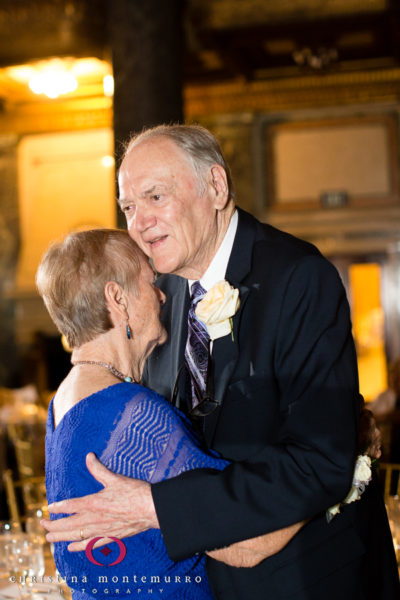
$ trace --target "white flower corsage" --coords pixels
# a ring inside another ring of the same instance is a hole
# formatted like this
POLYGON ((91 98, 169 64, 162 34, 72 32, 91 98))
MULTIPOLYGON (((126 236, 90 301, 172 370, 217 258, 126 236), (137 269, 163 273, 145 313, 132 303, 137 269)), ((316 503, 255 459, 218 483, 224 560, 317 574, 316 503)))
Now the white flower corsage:
POLYGON ((362 494, 365 490, 372 478, 371 459, 368 455, 359 455, 357 458, 354 471, 352 485, 350 490, 345 499, 341 502, 328 509, 326 512, 327 521, 330 522, 334 516, 340 512, 341 506, 355 501, 360 499, 362 494))
POLYGON ((233 334, 233 327, 232 318, 236 313, 240 305, 239 290, 234 288, 225 280, 223 280, 214 285, 205 295, 197 305, 195 311, 196 316, 205 324, 211 340, 214 340, 229 334, 233 334))

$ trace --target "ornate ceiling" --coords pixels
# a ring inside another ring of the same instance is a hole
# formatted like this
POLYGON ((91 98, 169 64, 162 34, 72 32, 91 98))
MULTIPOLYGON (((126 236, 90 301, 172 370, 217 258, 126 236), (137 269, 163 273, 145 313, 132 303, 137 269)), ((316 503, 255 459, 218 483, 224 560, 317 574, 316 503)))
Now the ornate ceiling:
MULTIPOLYGON (((183 2, 186 48, 184 59, 185 79, 188 84, 226 81, 240 77, 249 80, 258 80, 274 76, 287 76, 296 75, 306 68, 315 69, 326 68, 343 70, 380 65, 389 67, 400 64, 400 3, 395 0, 278 0, 189 0, 183 2)), ((0 0, 0 66, 6 66, 55 55, 92 56, 103 58, 108 54, 107 39, 107 7, 109 0, 0 0)))
MULTIPOLYGON (((212 94, 220 95, 220 86, 234 90, 240 85, 240 94, 257 94, 259 86, 273 91, 276 81, 290 87, 292 81, 313 81, 322 75, 337 85, 339 76, 345 89, 350 75, 366 77, 367 84, 372 72, 397 83, 400 64, 400 2, 396 0, 182 0, 185 47, 183 58, 184 80, 187 97, 212 94)), ((56 56, 75 57, 96 57, 102 66, 97 78, 93 75, 77 93, 93 99, 100 92, 105 63, 110 60, 111 51, 108 42, 107 13, 110 3, 119 0, 0 0, 0 100, 5 108, 24 102, 33 102, 33 96, 29 89, 11 76, 8 67, 56 56)))
POLYGON ((308 71, 345 71, 379 66, 388 67, 400 65, 400 5, 397 1, 379 0, 287 0, 274 1, 246 0, 219 0, 211 2, 192 0, 189 4, 187 33, 188 49, 186 60, 186 77, 189 82, 218 81, 241 77, 248 81, 260 80, 273 77, 297 76, 308 71))

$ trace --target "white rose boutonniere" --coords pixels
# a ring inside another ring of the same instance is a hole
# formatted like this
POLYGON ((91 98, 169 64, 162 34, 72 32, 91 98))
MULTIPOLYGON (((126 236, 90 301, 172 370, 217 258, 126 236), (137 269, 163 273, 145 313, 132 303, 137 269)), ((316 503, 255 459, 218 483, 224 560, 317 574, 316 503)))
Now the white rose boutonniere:
POLYGON ((351 488, 345 499, 327 510, 326 514, 328 522, 337 514, 340 512, 340 508, 342 505, 350 503, 360 499, 362 494, 372 478, 371 459, 368 455, 359 455, 357 458, 354 471, 353 480, 351 488))
POLYGON ((206 325, 211 341, 232 333, 232 318, 236 313, 240 305, 239 290, 234 288, 225 280, 223 280, 214 285, 197 305, 195 311, 196 316, 206 325))

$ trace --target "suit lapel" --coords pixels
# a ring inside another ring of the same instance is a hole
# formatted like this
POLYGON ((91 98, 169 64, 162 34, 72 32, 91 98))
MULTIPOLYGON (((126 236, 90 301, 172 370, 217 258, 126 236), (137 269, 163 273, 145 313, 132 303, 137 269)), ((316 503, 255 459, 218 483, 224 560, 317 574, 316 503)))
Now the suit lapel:
MULTIPOLYGON (((170 322, 174 324, 174 328, 170 333, 171 344, 170 351, 172 354, 172 360, 171 367, 174 374, 173 385, 177 382, 178 388, 177 387, 178 395, 176 405, 185 412, 186 410, 186 401, 185 397, 186 393, 185 377, 182 376, 181 368, 184 361, 184 354, 187 337, 187 328, 188 330, 187 316, 190 305, 190 300, 188 288, 188 284, 186 279, 179 278, 179 284, 174 297, 170 322)), ((171 386, 171 394, 174 393, 171 386)))
POLYGON ((238 228, 227 269, 226 280, 235 288, 239 289, 240 305, 239 310, 233 318, 233 340, 230 334, 214 341, 213 349, 214 389, 214 396, 219 406, 213 413, 204 419, 203 430, 207 446, 211 446, 221 410, 224 395, 234 372, 239 356, 239 335, 241 322, 245 304, 251 290, 242 282, 248 274, 251 268, 251 260, 255 234, 254 219, 238 208, 239 216, 238 228))
POLYGON ((161 312, 161 319, 166 329, 168 335, 167 342, 154 350, 148 359, 143 377, 144 383, 170 400, 172 390, 179 368, 182 363, 187 334, 187 316, 189 308, 189 298, 187 280, 174 275, 161 276, 156 284, 166 293, 166 303, 161 312))
POLYGON ((239 334, 241 315, 250 290, 245 286, 234 286, 239 288, 240 305, 239 310, 233 318, 233 335, 227 335, 214 341, 213 351, 212 355, 213 359, 214 383, 214 397, 219 406, 213 413, 204 419, 204 425, 203 430, 207 445, 211 445, 216 426, 219 418, 224 395, 234 372, 239 356, 239 334))
POLYGON ((174 301, 171 321, 174 323, 174 329, 171 333, 171 349, 173 357, 173 366, 176 374, 183 361, 187 335, 187 316, 190 305, 190 298, 189 296, 187 280, 180 278, 178 293, 174 297, 174 301), (181 317, 185 314, 185 318, 181 317))

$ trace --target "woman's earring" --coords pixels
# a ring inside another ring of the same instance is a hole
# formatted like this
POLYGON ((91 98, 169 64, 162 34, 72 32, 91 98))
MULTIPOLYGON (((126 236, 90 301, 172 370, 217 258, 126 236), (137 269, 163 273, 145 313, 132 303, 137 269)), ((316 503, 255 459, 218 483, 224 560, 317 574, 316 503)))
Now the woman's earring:
POLYGON ((132 338, 132 334, 128 319, 127 317, 126 329, 126 333, 128 341, 129 340, 132 338))

